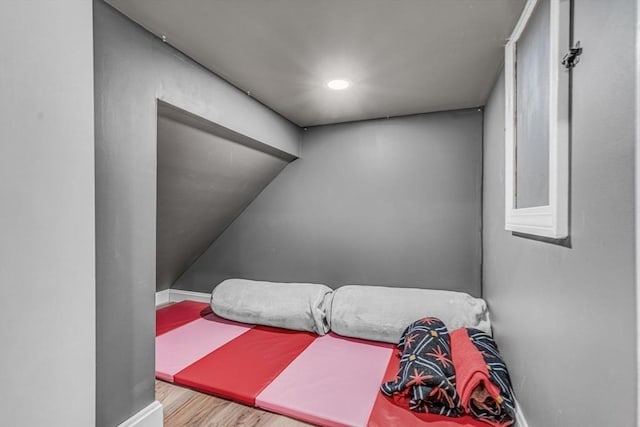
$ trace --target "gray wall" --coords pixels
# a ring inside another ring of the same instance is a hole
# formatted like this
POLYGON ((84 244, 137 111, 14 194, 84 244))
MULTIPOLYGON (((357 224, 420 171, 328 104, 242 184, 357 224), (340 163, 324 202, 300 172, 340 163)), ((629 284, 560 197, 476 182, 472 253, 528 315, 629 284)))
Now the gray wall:
POLYGON ((50 2, 3 0, 0 4, 0 37, 2 44, 0 59, 0 216, 0 284, 3 294, 0 300, 0 324, 2 395, 0 399, 0 426, 49 426, 87 427, 95 423, 95 270, 94 189, 92 7, 90 2, 69 0, 50 2))
POLYGON ((575 2, 575 38, 583 43, 584 53, 573 74, 573 96, 571 198, 571 248, 515 236, 504 230, 504 77, 498 80, 485 110, 484 159, 484 295, 490 306, 495 335, 509 366, 518 397, 530 426, 559 427, 609 426, 628 427, 636 425, 636 345, 634 263, 634 184, 635 2, 631 0, 575 2))
POLYGON ((97 392, 97 426, 114 426, 154 401, 154 304, 156 261, 156 98, 230 129, 294 155, 298 155, 300 134, 299 129, 199 66, 124 17, 101 1, 94 1, 96 199, 96 244, 97 392))
POLYGON ((156 258, 156 291, 168 289, 262 190, 289 162, 281 156, 273 155, 222 136, 209 126, 191 123, 191 117, 172 109, 159 107, 157 141, 157 231, 156 258))
POLYGON ((348 283, 426 287, 459 290, 480 295, 481 254, 482 113, 476 110, 464 110, 311 128, 303 136, 302 157, 289 165, 255 200, 176 283, 176 288, 207 292, 224 278, 237 277, 278 281, 307 281, 325 283, 332 286, 348 283))

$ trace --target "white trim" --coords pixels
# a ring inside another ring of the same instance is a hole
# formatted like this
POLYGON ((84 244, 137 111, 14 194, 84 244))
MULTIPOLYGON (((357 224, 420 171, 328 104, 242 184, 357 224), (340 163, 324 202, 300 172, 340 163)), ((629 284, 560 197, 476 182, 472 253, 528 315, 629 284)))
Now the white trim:
POLYGON ((636 319, 636 332, 637 336, 636 345, 636 356, 637 360, 636 375, 636 425, 640 427, 640 231, 640 137, 640 1, 636 1, 636 79, 635 83, 636 87, 635 112, 635 207, 635 257, 636 319))
POLYGON ((528 424, 525 418, 520 405, 517 399, 515 399, 515 404, 516 414, 515 412, 516 424, 515 422, 516 427, 528 427, 528 424))
POLYGON ((211 298, 211 293, 205 293, 182 290, 176 289, 168 289, 162 291, 156 292, 156 307, 172 302, 180 302, 185 300, 209 303, 211 298))
POLYGON ((509 42, 513 41, 517 41, 520 37, 525 28, 528 21, 531 16, 532 15, 538 0, 528 0, 524 7, 521 15, 508 41, 509 42))
POLYGON ((161 403, 156 400, 146 407, 122 423, 117 426, 119 427, 163 427, 163 408, 161 403))
POLYGON ((549 111, 549 205, 529 208, 517 208, 514 193, 516 186, 515 158, 516 148, 516 101, 515 97, 516 85, 516 44, 532 15, 539 0, 528 0, 521 16, 512 34, 505 47, 505 174, 505 229, 508 230, 554 238, 563 238, 568 236, 569 158, 569 72, 563 69, 560 62, 560 47, 569 46, 569 26, 570 2, 566 0, 550 0, 550 14, 549 111))
POLYGON ((180 302, 185 300, 209 303, 211 298, 211 293, 205 293, 197 292, 175 289, 170 289, 169 302, 180 302))
POLYGON ((155 297, 155 303, 156 307, 163 305, 164 305, 170 302, 170 289, 167 289, 162 291, 156 292, 155 297))

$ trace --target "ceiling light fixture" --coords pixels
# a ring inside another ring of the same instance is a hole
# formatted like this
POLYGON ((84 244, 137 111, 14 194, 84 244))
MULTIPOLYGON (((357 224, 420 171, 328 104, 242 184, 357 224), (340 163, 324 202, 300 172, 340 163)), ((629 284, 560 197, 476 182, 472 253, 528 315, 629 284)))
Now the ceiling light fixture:
POLYGON ((346 80, 340 79, 335 79, 337 80, 332 80, 327 83, 327 85, 330 89, 337 90, 342 90, 346 89, 350 86, 350 82, 346 80))

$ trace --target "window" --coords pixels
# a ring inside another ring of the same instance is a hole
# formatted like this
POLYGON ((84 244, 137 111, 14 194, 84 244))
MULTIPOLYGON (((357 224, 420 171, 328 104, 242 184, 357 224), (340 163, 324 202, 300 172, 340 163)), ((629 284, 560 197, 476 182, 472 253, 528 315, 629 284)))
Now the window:
POLYGON ((528 234, 560 239, 568 236, 569 164, 569 71, 561 63, 562 55, 569 50, 570 0, 529 0, 505 48, 506 119, 505 124, 505 211, 505 229, 528 234))

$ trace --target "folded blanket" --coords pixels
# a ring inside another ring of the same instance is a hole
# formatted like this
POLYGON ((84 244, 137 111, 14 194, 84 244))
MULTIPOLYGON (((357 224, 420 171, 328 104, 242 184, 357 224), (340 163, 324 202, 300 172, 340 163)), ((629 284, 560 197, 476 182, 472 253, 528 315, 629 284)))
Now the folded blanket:
POLYGON ((405 329, 398 345, 398 355, 401 359, 399 372, 395 380, 385 383, 381 387, 381 392, 392 398, 400 404, 408 403, 409 409, 416 412, 426 412, 449 416, 458 416, 462 414, 459 397, 455 385, 455 374, 451 357, 450 339, 447 329, 442 321, 436 318, 424 318, 413 323, 405 329))
POLYGON ((499 353, 495 341, 487 334, 477 329, 461 328, 452 332, 450 337, 452 360, 455 367, 456 385, 463 411, 477 419, 496 427, 509 426, 515 422, 515 409, 512 386, 506 366, 499 353))

